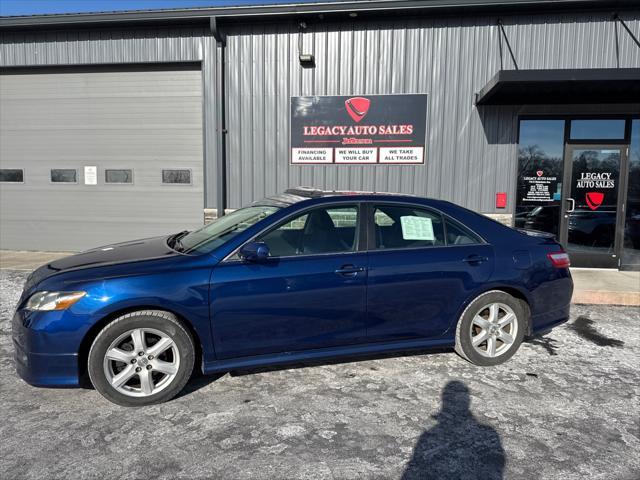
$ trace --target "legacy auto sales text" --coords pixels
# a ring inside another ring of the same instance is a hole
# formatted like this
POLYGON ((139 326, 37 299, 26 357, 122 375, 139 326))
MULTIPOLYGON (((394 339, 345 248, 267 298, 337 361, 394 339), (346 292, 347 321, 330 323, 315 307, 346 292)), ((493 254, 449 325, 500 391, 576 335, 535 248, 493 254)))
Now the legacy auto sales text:
POLYGON ((352 136, 365 135, 409 135, 413 134, 413 125, 410 124, 406 125, 366 125, 346 126, 342 125, 332 126, 303 126, 303 135, 308 136, 343 136, 348 135, 352 136))

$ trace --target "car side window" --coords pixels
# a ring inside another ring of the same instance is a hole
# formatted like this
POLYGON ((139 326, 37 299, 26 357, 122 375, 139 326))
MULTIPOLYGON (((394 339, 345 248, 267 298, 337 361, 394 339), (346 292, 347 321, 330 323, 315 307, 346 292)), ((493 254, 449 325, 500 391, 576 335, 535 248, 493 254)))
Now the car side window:
POLYGON ((440 214, 412 206, 379 205, 374 208, 375 245, 377 249, 418 248, 422 247, 445 246, 443 220, 440 214))
POLYGON ((455 223, 448 219, 445 221, 447 242, 448 245, 469 245, 483 243, 478 236, 459 224, 455 223))
POLYGON ((269 248, 271 256, 278 257, 355 251, 356 245, 356 234, 358 219, 358 206, 350 206, 328 207, 316 208, 290 220, 265 234, 257 240, 264 242, 269 248))

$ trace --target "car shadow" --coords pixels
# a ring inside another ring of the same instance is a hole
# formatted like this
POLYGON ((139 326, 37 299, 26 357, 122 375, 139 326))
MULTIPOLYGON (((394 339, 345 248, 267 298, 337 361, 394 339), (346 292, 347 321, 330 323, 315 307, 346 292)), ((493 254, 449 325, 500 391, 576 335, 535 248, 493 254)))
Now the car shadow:
MULTIPOLYGON (((334 359, 312 360, 278 364, 261 367, 254 367, 243 369, 232 370, 228 373, 232 376, 240 376, 277 371, 316 367, 321 366, 338 365, 393 358, 398 358, 430 354, 434 354, 448 352, 453 352, 451 348, 431 348, 429 349, 405 350, 393 352, 371 353, 356 355, 334 359)), ((377 370, 377 366, 372 366, 371 370, 377 370)))
MULTIPOLYGON (((178 394, 176 398, 188 395, 216 381, 227 374, 233 377, 239 377, 249 375, 279 371, 314 367, 332 365, 337 365, 375 360, 380 360, 390 358, 399 358, 411 356, 452 352, 452 348, 429 348, 431 349, 402 350, 404 351, 378 353, 374 354, 364 354, 345 358, 317 360, 301 361, 264 366, 231 370, 227 372, 206 375, 201 373, 195 372, 183 390, 178 394)), ((378 370, 378 366, 372 365, 370 370, 378 370)), ((354 377, 354 374, 348 373, 348 377, 354 377)))
POLYGON ((558 348, 557 341, 552 338, 539 335, 535 335, 525 340, 526 343, 534 345, 539 346, 545 349, 549 355, 554 356, 559 354, 557 352, 558 348))
POLYGON ((601 333, 593 326, 596 322, 585 316, 578 316, 574 322, 567 325, 567 327, 576 333, 581 337, 599 346, 618 347, 624 347, 624 341, 609 337, 601 333))
POLYGON ((449 381, 442 391, 442 406, 440 412, 432 417, 438 422, 422 434, 414 448, 412 459, 408 463, 402 475, 402 480, 427 479, 456 479, 460 478, 471 479, 496 480, 502 479, 506 459, 499 435, 493 427, 479 422, 470 411, 470 395, 468 387, 460 381, 449 381))
POLYGON ((213 374, 205 375, 196 372, 192 376, 188 383, 185 386, 176 396, 174 400, 191 394, 195 392, 200 389, 205 387, 223 377, 227 373, 217 373, 213 374))

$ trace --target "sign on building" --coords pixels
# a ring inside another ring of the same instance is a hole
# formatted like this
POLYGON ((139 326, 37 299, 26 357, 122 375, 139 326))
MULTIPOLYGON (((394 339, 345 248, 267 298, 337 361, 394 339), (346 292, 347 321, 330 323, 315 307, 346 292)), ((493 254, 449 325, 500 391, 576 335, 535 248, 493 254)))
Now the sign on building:
POLYGON ((344 164, 351 165, 383 164, 387 165, 424 164, 425 153, 427 94, 398 94, 393 95, 341 96, 311 96, 291 98, 291 163, 298 165, 344 164))
POLYGON ((85 166, 84 169, 84 181, 85 185, 97 185, 97 166, 85 166))

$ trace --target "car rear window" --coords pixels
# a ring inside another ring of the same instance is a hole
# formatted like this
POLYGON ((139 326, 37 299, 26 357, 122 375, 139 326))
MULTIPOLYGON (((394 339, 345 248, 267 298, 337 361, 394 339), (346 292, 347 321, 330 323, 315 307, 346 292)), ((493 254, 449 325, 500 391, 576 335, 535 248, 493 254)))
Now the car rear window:
POLYGON ((482 243, 479 237, 465 227, 448 219, 445 222, 446 230, 447 245, 469 245, 482 243))
POLYGON ((420 248, 445 245, 444 229, 442 215, 429 210, 411 206, 379 205, 374 208, 374 218, 376 245, 376 249, 420 248))

